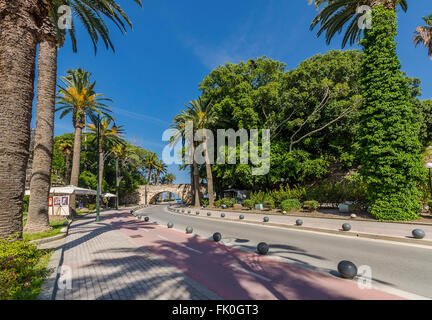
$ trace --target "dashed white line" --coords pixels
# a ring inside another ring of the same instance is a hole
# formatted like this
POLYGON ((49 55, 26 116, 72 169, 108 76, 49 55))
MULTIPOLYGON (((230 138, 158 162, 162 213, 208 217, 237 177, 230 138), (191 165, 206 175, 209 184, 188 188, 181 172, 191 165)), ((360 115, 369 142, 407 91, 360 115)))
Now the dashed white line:
POLYGON ((265 281, 269 282, 273 281, 270 279, 265 277, 251 271, 245 269, 241 267, 234 264, 231 265, 231 267, 238 270, 251 275, 255 277, 265 281))

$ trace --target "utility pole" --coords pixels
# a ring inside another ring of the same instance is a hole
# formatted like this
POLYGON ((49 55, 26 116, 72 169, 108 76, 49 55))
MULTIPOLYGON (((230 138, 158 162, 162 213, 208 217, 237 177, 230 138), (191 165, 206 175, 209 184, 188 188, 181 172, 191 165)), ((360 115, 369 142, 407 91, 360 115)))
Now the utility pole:
POLYGON ((100 145, 100 114, 98 114, 97 123, 97 163, 98 177, 97 182, 98 180, 97 187, 97 191, 96 208, 97 210, 96 221, 100 221, 100 191, 101 191, 99 187, 100 183, 100 178, 101 180, 100 173, 100 155, 99 151, 100 145))
POLYGON ((116 210, 120 209, 119 208, 119 176, 119 162, 117 157, 116 162, 116 210))

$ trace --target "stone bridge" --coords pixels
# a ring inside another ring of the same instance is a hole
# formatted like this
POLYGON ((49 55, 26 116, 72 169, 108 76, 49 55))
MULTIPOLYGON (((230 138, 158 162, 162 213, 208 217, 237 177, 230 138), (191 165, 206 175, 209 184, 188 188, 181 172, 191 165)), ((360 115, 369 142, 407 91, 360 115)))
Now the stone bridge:
MULTIPOLYGON (((153 203, 157 200, 157 198, 161 193, 166 192, 170 192, 178 196, 184 203, 188 204, 192 202, 192 192, 190 184, 168 184, 166 185, 158 185, 140 186, 137 191, 139 195, 139 204, 142 205, 146 203, 145 199, 146 189, 147 187, 147 194, 148 204, 153 203)), ((200 185, 200 192, 201 196, 207 193, 207 185, 200 185)))

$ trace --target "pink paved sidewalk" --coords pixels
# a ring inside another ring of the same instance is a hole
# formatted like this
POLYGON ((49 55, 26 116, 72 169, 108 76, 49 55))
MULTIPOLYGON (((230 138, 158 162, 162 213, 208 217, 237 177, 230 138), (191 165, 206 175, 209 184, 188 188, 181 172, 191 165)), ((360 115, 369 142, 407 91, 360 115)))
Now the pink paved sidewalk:
MULTIPOLYGON (((207 216, 207 212, 211 212, 213 217, 219 218, 222 212, 227 216, 223 219, 235 220, 239 221, 240 214, 244 215, 245 219, 243 221, 263 222, 263 218, 267 216, 270 219, 269 224, 278 224, 290 226, 295 226, 297 218, 303 220, 303 227, 335 231, 341 231, 343 223, 348 223, 353 227, 349 233, 357 234, 357 233, 401 238, 406 239, 413 239, 412 232, 415 229, 421 229, 427 234, 423 240, 432 242, 432 225, 428 225, 405 223, 395 223, 372 221, 357 220, 349 218, 345 219, 333 219, 306 217, 302 217, 286 215, 276 215, 248 213, 247 211, 243 212, 218 211, 214 210, 200 209, 200 216, 207 216)), ((196 215, 197 208, 182 208, 178 208, 184 210, 186 214, 191 209, 191 215, 196 215)))
POLYGON ((285 300, 298 299, 312 300, 345 299, 389 300, 402 298, 374 289, 360 289, 355 281, 341 279, 309 270, 290 265, 273 259, 253 253, 244 251, 182 233, 175 230, 141 221, 126 213, 120 213, 105 218, 114 228, 129 236, 133 241, 149 250, 176 267, 190 277, 217 294, 224 299, 240 300, 247 299, 285 300))

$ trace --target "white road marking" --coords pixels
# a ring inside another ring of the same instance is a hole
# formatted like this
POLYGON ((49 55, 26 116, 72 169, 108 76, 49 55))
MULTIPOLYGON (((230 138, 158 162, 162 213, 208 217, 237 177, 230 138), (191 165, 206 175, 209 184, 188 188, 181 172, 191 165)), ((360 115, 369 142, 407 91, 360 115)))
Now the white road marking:
POLYGON ((192 251, 199 254, 202 254, 202 252, 195 249, 189 247, 185 245, 181 245, 188 250, 192 251))
POLYGON ((158 237, 164 240, 168 241, 170 240, 160 235, 157 235, 158 237))
POLYGON ((265 281, 269 282, 273 281, 270 279, 265 277, 251 271, 245 269, 241 267, 234 264, 231 265, 231 267, 238 270, 251 275, 255 277, 265 281))

